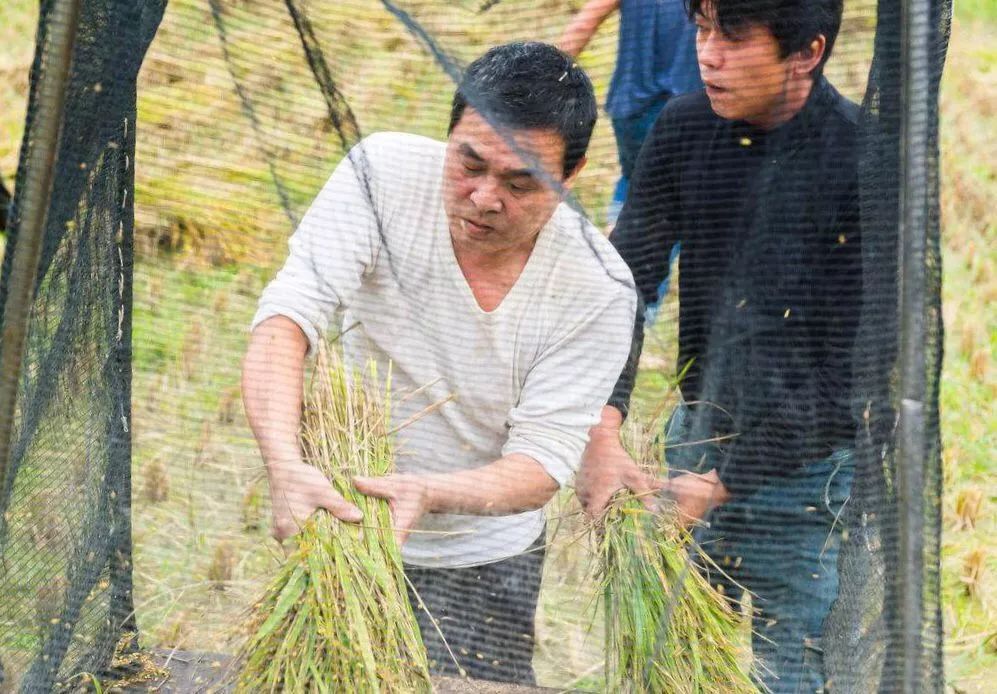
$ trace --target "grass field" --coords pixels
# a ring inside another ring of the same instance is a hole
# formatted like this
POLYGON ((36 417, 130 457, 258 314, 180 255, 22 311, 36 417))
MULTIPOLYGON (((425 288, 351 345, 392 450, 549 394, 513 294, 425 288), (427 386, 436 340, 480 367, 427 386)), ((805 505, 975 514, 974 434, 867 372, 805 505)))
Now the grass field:
MULTIPOLYGON (((245 424, 238 388, 239 365, 257 295, 283 254, 286 236, 341 152, 309 77, 282 4, 245 0, 225 1, 224 33, 235 60, 227 66, 206 0, 172 0, 140 79, 136 205, 140 259, 135 275, 134 514, 136 602, 145 644, 217 650, 278 560, 268 537, 267 493, 257 452, 245 424), (254 133, 234 92, 233 79, 251 96, 258 127, 254 133)), ((942 143, 945 349, 942 401, 946 493, 942 555, 947 679, 954 692, 986 692, 997 675, 997 461, 995 348, 997 344, 997 235, 992 210, 997 199, 997 52, 991 40, 997 27, 997 10, 990 0, 959 0, 942 98, 942 143)), ((364 132, 384 129, 411 130, 442 138, 451 85, 426 59, 420 47, 377 2, 309 4, 320 40, 334 59, 334 73, 364 132)), ((589 564, 584 541, 568 541, 579 533, 579 519, 568 504, 552 525, 562 527, 548 563, 538 627, 538 673, 546 684, 596 683, 601 655, 598 619, 588 633, 589 564)), ((477 3, 414 3, 415 13, 456 57, 465 61, 496 40, 494 26, 518 27, 502 37, 555 37, 573 4, 564 0, 507 0, 481 16, 472 11, 477 3)), ((21 134, 37 3, 29 0, 0 3, 0 175, 12 181, 21 134)), ((871 1, 849 3, 847 24, 829 72, 851 97, 860 97, 871 37, 871 1)), ((615 173, 615 151, 607 118, 599 123, 578 192, 580 201, 599 218, 615 173)), ((647 399, 663 389, 673 341, 667 321, 660 321, 646 356, 640 389, 647 399)), ((609 22, 582 59, 603 95, 614 55, 613 25, 609 22)))

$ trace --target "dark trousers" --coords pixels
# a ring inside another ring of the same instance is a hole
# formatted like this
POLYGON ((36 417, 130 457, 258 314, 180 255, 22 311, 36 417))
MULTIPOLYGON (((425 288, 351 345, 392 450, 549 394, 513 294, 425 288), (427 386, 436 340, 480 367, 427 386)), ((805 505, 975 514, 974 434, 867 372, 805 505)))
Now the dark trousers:
MULTIPOLYGON (((842 532, 841 511, 850 494, 854 468, 853 452, 844 448, 821 460, 804 463, 795 472, 768 482, 746 497, 733 500, 710 513, 709 526, 695 529, 694 538, 721 570, 703 568, 711 583, 737 602, 746 588, 752 595, 753 616, 752 653, 760 665, 758 679, 774 694, 812 693, 825 691, 825 675, 822 639, 825 621, 838 594, 838 557, 842 532)), ((666 448, 670 469, 701 472, 700 466, 705 460, 710 470, 711 443, 666 448)), ((689 443, 688 411, 680 405, 668 426, 666 444, 689 443)))
POLYGON ((431 672, 436 675, 465 676, 475 679, 534 685, 535 677, 532 665, 535 616, 545 554, 545 536, 543 532, 533 546, 523 554, 491 564, 455 569, 434 569, 406 566, 405 571, 411 583, 409 594, 427 650, 431 672))

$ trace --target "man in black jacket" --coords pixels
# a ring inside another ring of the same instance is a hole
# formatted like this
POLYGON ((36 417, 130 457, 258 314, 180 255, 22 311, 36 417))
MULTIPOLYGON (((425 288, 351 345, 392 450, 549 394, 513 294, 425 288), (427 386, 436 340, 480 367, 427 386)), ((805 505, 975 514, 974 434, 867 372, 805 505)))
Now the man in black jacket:
POLYGON ((755 609, 753 649, 765 684, 774 692, 813 692, 825 689, 821 629, 837 593, 838 516, 850 492, 853 466, 851 449, 858 424, 852 408, 852 350, 861 302, 862 280, 857 184, 856 106, 841 96, 821 74, 840 27, 843 0, 689 0, 689 12, 698 25, 697 54, 706 90, 674 99, 663 112, 639 156, 628 199, 611 240, 631 267, 640 295, 649 302, 668 267, 668 250, 681 241, 679 269, 678 371, 682 398, 666 429, 669 481, 646 479, 620 447, 619 426, 626 413, 643 335, 638 324, 631 361, 591 438, 577 486, 589 512, 599 514, 614 491, 625 486, 642 493, 660 488, 674 498, 686 522, 709 521, 695 535, 723 571, 711 571, 711 582, 736 597, 747 587, 755 609))

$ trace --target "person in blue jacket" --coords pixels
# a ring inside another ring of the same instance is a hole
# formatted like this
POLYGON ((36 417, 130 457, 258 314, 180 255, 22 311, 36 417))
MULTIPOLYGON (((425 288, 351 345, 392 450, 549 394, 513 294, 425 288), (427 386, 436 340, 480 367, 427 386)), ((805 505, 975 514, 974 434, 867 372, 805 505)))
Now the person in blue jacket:
MULTIPOLYGON (((613 227, 626 199, 630 180, 640 148, 666 103, 672 97, 702 89, 695 44, 696 26, 689 18, 683 0, 589 0, 574 17, 558 39, 558 47, 574 57, 583 51, 602 22, 615 11, 620 11, 619 40, 615 70, 610 85, 606 106, 616 136, 621 173, 614 190, 607 217, 608 224, 613 227)), ((667 293, 669 279, 667 275, 658 288, 658 299, 667 293)), ((648 305, 648 318, 654 318, 657 301, 648 305)), ((679 248, 678 244, 671 249, 672 260, 676 257, 679 248)))

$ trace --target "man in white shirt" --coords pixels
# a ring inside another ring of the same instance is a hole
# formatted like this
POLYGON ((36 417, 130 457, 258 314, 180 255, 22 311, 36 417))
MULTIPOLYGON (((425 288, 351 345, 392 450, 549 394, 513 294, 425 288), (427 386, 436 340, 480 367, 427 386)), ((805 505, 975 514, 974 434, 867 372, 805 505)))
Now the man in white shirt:
POLYGON ((429 654, 438 672, 532 684, 533 621, 543 561, 544 507, 559 487, 572 479, 587 441, 628 354, 636 301, 631 274, 609 244, 582 215, 562 201, 582 167, 597 110, 591 83, 569 56, 543 43, 514 43, 493 48, 467 68, 454 97, 447 143, 393 132, 368 136, 342 160, 290 240, 290 256, 261 299, 243 369, 245 408, 269 473, 275 538, 287 538, 318 508, 347 521, 361 521, 360 511, 340 497, 317 469, 303 462, 298 441, 305 357, 328 328, 349 329, 341 338, 348 362, 360 366, 372 357, 386 374, 391 363, 394 423, 401 423, 430 407, 432 411, 396 434, 396 474, 353 480, 360 492, 389 500, 408 576, 446 637, 448 650, 423 612, 417 611, 429 654))

